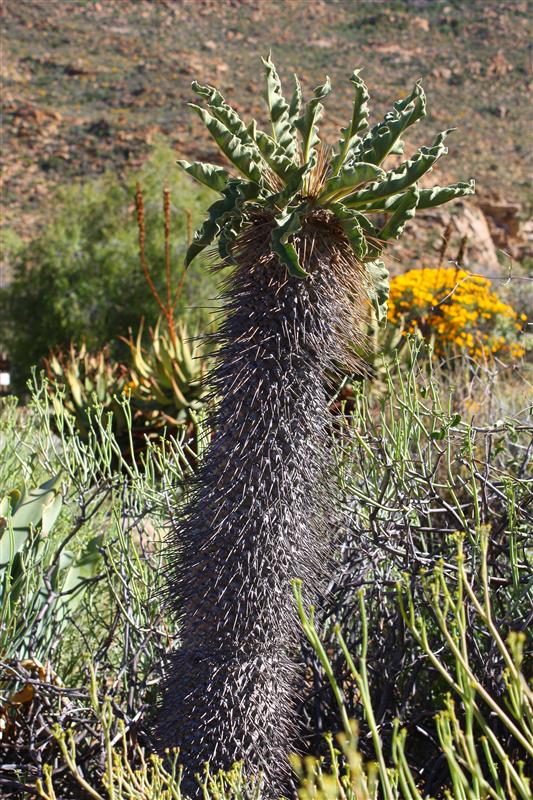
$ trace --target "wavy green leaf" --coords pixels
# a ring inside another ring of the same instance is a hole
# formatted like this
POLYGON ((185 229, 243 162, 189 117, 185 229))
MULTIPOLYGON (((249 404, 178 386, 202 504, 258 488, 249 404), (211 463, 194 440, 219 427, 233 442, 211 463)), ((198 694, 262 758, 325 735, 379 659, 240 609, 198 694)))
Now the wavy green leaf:
POLYGON ((415 216, 417 206, 419 198, 419 191, 417 187, 413 186, 403 195, 392 215, 383 228, 379 232, 380 238, 384 240, 397 239, 403 231, 407 222, 415 216))
POLYGON ((304 182, 305 177, 313 167, 315 162, 316 155, 314 152, 309 161, 301 166, 294 169, 287 178, 285 188, 276 195, 269 197, 269 203, 279 209, 285 209, 292 199, 303 190, 304 182))
POLYGON ((368 275, 370 279, 370 299, 376 315, 376 319, 379 326, 383 325, 387 317, 387 310, 390 285, 389 276, 389 272, 382 260, 376 260, 366 264, 368 275))
POLYGON ((451 129, 439 134, 436 138, 434 145, 430 147, 423 147, 409 160, 399 165, 397 169, 389 171, 381 181, 374 183, 362 190, 353 194, 347 202, 350 207, 356 208, 371 204, 374 209, 379 208, 386 198, 404 192, 415 183, 426 173, 432 169, 435 163, 440 157, 448 152, 444 142, 451 129))
MULTIPOLYGON (((469 182, 461 182, 449 185, 444 187, 436 186, 430 189, 421 189, 417 209, 425 209, 434 207, 445 203, 456 198, 475 194, 475 182, 472 178, 469 182)), ((398 197, 393 205, 395 207, 399 201, 398 197)))
POLYGON ((325 203, 334 198, 337 200, 347 196, 353 194, 358 187, 371 181, 375 181, 385 176, 385 171, 373 164, 363 162, 359 162, 352 165, 344 167, 340 173, 326 182, 323 193, 318 197, 318 202, 325 203))
POLYGON ((295 120, 300 116, 303 99, 302 96, 301 86, 297 75, 294 74, 295 87, 289 107, 289 120, 294 127, 295 120))
POLYGON ((219 147, 233 165, 248 179, 259 183, 261 180, 261 169, 254 157, 253 151, 247 146, 221 122, 204 109, 194 104, 189 104, 198 114, 213 137, 219 147))
POLYGON ((349 125, 345 128, 341 129, 342 138, 339 142, 339 153, 331 159, 331 166, 333 175, 337 175, 345 162, 350 156, 354 148, 355 144, 361 141, 359 132, 368 126, 369 104, 369 94, 365 83, 359 76, 360 70, 354 70, 350 80, 355 88, 355 94, 352 118, 349 125))
POLYGON ((268 59, 262 59, 266 73, 267 92, 266 97, 269 110, 272 127, 272 137, 286 153, 289 158, 294 158, 297 151, 296 133, 290 119, 289 111, 289 107, 283 95, 280 79, 276 69, 269 54, 268 59))
POLYGON ((347 208, 341 203, 334 203, 329 206, 331 210, 339 221, 354 253, 358 261, 362 261, 366 258, 368 250, 367 244, 363 229, 359 220, 359 215, 355 212, 347 208))
POLYGON ((418 82, 409 96, 403 100, 396 103, 393 111, 387 113, 383 121, 377 125, 373 127, 358 147, 354 151, 353 160, 364 161, 380 165, 386 157, 394 151, 403 132, 426 114, 426 104, 425 93, 418 82))
POLYGON ((285 181, 291 173, 295 171, 297 167, 293 160, 288 157, 286 151, 280 147, 278 143, 267 134, 261 131, 256 131, 255 135, 255 139, 262 156, 270 168, 280 177, 285 181))
POLYGON ((271 244, 273 252, 277 255, 281 263, 285 265, 290 275, 299 278, 306 278, 309 274, 300 265, 297 252, 293 244, 288 242, 289 236, 301 230, 301 224, 300 220, 301 210, 298 209, 292 212, 278 216, 275 220, 276 225, 271 234, 271 244))
MULTIPOLYGON (((214 115, 224 126, 246 146, 253 152, 254 150, 254 141, 248 129, 238 114, 226 101, 223 96, 216 88, 193 81, 192 88, 195 93, 206 100, 214 115)), ((259 160, 259 153, 254 153, 256 160, 259 160)))
POLYGON ((314 91, 314 96, 307 104, 303 115, 294 121, 294 125, 300 133, 302 138, 302 163, 307 163, 320 141, 318 134, 318 129, 316 124, 320 117, 323 111, 323 106, 319 101, 331 92, 331 85, 329 77, 326 77, 325 83, 317 87, 314 91))
POLYGON ((190 163, 185 160, 178 160, 176 163, 197 181, 218 192, 222 192, 225 187, 227 182, 230 177, 229 173, 222 167, 207 163, 198 162, 190 163))
POLYGON ((237 217, 235 216, 228 220, 223 226, 219 235, 218 244, 219 254, 222 260, 229 263, 233 263, 231 248, 242 228, 244 223, 243 217, 237 217))
POLYGON ((195 233, 194 239, 187 251, 185 259, 185 267, 187 268, 196 256, 212 243, 221 230, 225 222, 235 215, 242 215, 241 205, 247 200, 258 198, 260 187, 255 183, 248 183, 238 180, 231 180, 223 191, 224 197, 212 204, 208 210, 208 217, 204 222, 200 230, 195 233))

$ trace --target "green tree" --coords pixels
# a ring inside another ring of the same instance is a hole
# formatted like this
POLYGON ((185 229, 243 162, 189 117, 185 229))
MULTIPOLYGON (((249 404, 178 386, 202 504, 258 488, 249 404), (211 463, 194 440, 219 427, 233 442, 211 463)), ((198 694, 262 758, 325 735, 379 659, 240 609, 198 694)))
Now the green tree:
POLYGON ((416 211, 473 192, 473 183, 419 190, 417 182, 447 150, 442 132, 432 145, 387 171, 381 166, 388 156, 401 154, 403 131, 425 115, 425 97, 420 84, 378 124, 368 131, 368 92, 357 71, 352 74, 355 97, 352 117, 332 155, 321 145, 317 125, 330 80, 315 89, 311 100, 304 106, 298 81, 290 104, 284 99, 276 70, 270 58, 265 61, 271 134, 245 125, 216 89, 193 83, 193 89, 209 108, 193 105, 239 178, 217 165, 180 162, 185 171, 223 196, 209 208, 209 215, 186 255, 187 264, 217 239, 222 266, 233 265, 224 296, 226 316, 217 334, 219 349, 211 383, 221 400, 212 422, 214 432, 180 523, 174 531, 170 594, 181 623, 181 648, 170 657, 158 730, 162 746, 180 746, 180 758, 193 773, 207 760, 221 768, 243 758, 248 769, 265 773, 268 795, 287 789, 288 757, 297 729, 293 706, 301 676, 295 659, 298 627, 290 580, 302 578, 306 605, 316 600, 327 574, 336 503, 328 434, 328 386, 332 370, 355 367, 354 344, 362 345, 371 309, 380 322, 385 316, 389 277, 380 256, 387 243, 397 239, 416 211))
MULTIPOLYGON (((175 153, 161 144, 136 175, 132 174, 121 182, 113 173, 81 185, 68 186, 60 191, 50 212, 51 220, 28 244, 12 246, 12 280, 0 293, 1 340, 11 356, 14 388, 18 393, 23 391, 33 365, 40 364, 51 348, 86 342, 89 349, 96 349, 109 342, 115 355, 121 352, 116 336, 127 336, 129 327, 137 330, 141 316, 145 317, 146 326, 155 324, 159 311, 149 290, 139 262, 138 234, 135 216, 135 184, 138 180, 144 190, 146 223, 146 257, 159 291, 164 287, 164 238, 162 188, 166 182, 171 191, 172 257, 173 270, 180 270, 187 244, 187 230, 191 222, 198 219, 212 198, 212 192, 204 187, 200 189, 175 168, 175 153)), ((186 280, 177 313, 204 327, 209 317, 209 308, 217 292, 216 283, 198 266, 186 280)))

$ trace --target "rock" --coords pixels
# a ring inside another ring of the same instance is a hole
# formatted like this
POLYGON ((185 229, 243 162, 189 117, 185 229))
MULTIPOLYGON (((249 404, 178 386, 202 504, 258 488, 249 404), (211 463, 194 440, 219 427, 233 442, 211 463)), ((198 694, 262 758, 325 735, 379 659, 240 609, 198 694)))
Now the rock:
POLYGON ((495 244, 492 238, 487 219, 482 210, 471 202, 456 201, 450 209, 437 209, 424 217, 433 221, 436 226, 442 226, 443 230, 451 222, 451 236, 446 258, 450 259, 455 258, 461 246, 461 242, 465 239, 463 254, 461 260, 461 265, 476 273, 487 276, 499 275, 502 270, 498 260, 495 244))
POLYGON ((430 26, 429 21, 426 17, 417 16, 411 20, 411 24, 413 27, 429 33, 430 26))
POLYGON ((335 47, 335 43, 332 40, 323 38, 318 38, 310 41, 308 46, 331 50, 335 47))
POLYGON ((488 201, 482 201, 478 204, 488 220, 493 240, 498 247, 505 247, 509 245, 509 240, 520 235, 520 216, 521 206, 517 204, 493 201, 488 201))
POLYGON ((98 120, 94 121, 88 125, 86 129, 88 133, 95 136, 99 138, 108 138, 111 134, 111 127, 109 122, 105 118, 101 118, 98 120))

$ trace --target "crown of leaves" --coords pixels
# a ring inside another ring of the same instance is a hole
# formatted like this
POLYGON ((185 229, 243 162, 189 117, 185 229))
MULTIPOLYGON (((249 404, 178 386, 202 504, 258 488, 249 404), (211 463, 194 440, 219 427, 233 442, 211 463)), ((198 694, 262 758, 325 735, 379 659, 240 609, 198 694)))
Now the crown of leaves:
POLYGON ((373 302, 380 321, 385 315, 388 292, 388 273, 379 257, 387 242, 398 238, 417 209, 426 209, 474 192, 474 181, 424 189, 418 188, 418 182, 448 150, 444 143, 451 129, 439 133, 431 147, 421 147, 412 158, 386 172, 382 166, 389 155, 402 155, 404 131, 426 115, 426 97, 419 81, 407 97, 397 102, 380 123, 369 129, 369 92, 357 69, 351 76, 355 96, 351 119, 345 128, 341 128, 338 146, 320 167, 321 180, 312 179, 318 168, 320 141, 317 123, 323 111, 321 100, 332 91, 329 78, 314 90, 312 99, 304 105, 299 80, 295 74, 295 89, 289 104, 284 98, 278 73, 270 57, 262 59, 266 72, 266 99, 270 115, 271 135, 258 129, 255 120, 248 127, 216 88, 193 82, 192 89, 206 104, 209 110, 195 104, 189 104, 199 115, 222 152, 238 173, 238 178, 219 165, 181 160, 177 163, 194 178, 223 195, 208 209, 208 216, 186 253, 186 266, 217 238, 221 257, 230 261, 232 243, 254 211, 269 210, 273 215, 271 247, 291 275, 300 278, 308 277, 290 237, 301 229, 301 218, 313 209, 324 208, 333 213, 343 230, 358 262, 366 264, 373 288, 373 302), (386 222, 380 228, 373 224, 369 216, 387 212, 386 222))

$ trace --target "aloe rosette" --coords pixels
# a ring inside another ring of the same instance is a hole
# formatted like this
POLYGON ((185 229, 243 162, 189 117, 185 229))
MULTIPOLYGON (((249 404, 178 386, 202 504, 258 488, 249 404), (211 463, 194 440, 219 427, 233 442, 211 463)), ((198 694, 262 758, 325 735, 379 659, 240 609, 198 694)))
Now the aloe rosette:
POLYGON ((354 91, 354 106, 349 124, 341 130, 338 145, 328 158, 319 137, 317 124, 323 113, 322 101, 331 91, 330 79, 315 88, 312 98, 304 107, 299 79, 295 76, 295 89, 290 104, 285 100, 276 68, 269 57, 265 61, 268 106, 272 133, 260 132, 254 120, 248 127, 216 88, 193 82, 192 89, 207 105, 188 104, 198 114, 237 175, 218 165, 180 160, 179 164, 189 175, 222 195, 209 209, 209 215, 187 252, 186 265, 217 239, 221 259, 231 262, 231 250, 240 232, 259 210, 268 210, 272 215, 271 247, 292 277, 306 278, 307 273, 291 239, 302 230, 302 219, 318 208, 327 210, 339 223, 357 260, 365 265, 372 284, 372 297, 380 322, 385 317, 388 275, 380 256, 387 243, 398 238, 418 209, 428 209, 474 193, 474 180, 420 190, 418 182, 448 150, 444 142, 453 128, 440 132, 431 147, 421 147, 413 157, 386 171, 383 167, 387 157, 403 154, 405 131, 426 115, 426 96, 419 81, 407 97, 397 102, 380 123, 369 129, 369 92, 357 69, 350 78, 354 91), (378 227, 371 220, 386 212, 386 223, 378 227))

